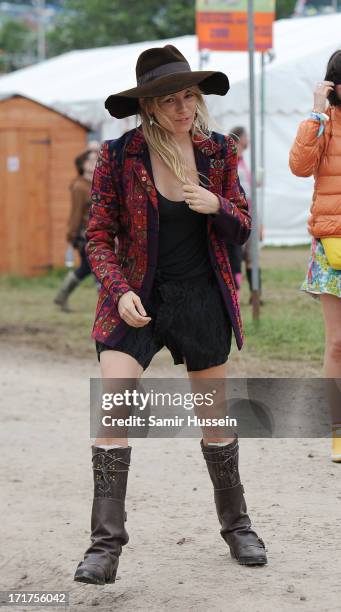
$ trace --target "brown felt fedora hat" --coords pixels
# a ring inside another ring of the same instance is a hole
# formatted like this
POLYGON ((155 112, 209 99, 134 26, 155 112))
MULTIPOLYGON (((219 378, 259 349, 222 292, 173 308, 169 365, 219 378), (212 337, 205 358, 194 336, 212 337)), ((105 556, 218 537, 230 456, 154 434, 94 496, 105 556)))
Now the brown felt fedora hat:
POLYGON ((194 85, 199 85, 204 94, 225 95, 229 89, 229 79, 224 73, 216 71, 192 71, 186 59, 174 45, 167 45, 163 47, 150 48, 141 53, 136 63, 136 74, 137 86, 131 89, 111 95, 105 100, 105 107, 111 115, 117 118, 122 118, 137 114, 139 110, 138 98, 163 96, 180 91, 194 85))

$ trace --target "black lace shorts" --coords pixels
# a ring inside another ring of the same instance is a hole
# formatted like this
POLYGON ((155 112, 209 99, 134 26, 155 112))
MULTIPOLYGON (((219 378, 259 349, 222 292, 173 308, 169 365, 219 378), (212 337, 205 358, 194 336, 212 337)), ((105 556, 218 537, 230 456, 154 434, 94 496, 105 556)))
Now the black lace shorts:
POLYGON ((155 354, 165 346, 170 350, 175 365, 186 363, 187 371, 198 371, 225 363, 231 350, 232 328, 230 319, 226 310, 218 283, 213 272, 190 280, 159 282, 155 281, 148 301, 143 303, 145 310, 152 319, 146 326, 137 328, 130 326, 125 335, 113 348, 96 340, 96 349, 99 362, 101 352, 107 350, 117 350, 128 354, 135 358, 145 371, 155 354))

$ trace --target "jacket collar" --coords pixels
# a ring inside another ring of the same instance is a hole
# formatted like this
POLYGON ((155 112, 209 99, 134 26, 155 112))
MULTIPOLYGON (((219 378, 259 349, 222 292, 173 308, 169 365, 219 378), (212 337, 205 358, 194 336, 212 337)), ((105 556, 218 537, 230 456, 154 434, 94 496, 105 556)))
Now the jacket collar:
MULTIPOLYGON (((151 170, 151 165, 149 151, 144 135, 140 126, 133 131, 130 141, 125 146, 125 153, 135 157, 134 170, 142 187, 146 190, 148 196, 154 208, 158 209, 158 198, 151 170)), ((211 138, 202 137, 193 142, 195 159, 197 168, 200 173, 206 176, 209 174, 209 157, 216 154, 216 152, 220 150, 222 145, 211 138)))

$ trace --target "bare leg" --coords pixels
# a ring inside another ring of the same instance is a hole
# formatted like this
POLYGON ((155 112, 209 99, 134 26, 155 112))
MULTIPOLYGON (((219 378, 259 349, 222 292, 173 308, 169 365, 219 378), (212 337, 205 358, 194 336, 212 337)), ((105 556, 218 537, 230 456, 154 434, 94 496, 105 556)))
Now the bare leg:
MULTIPOLYGON (((205 379, 215 378, 220 379, 219 391, 219 397, 215 399, 217 403, 224 400, 225 396, 225 385, 221 381, 227 379, 227 361, 223 364, 218 366, 214 366, 203 370, 197 371, 189 371, 188 376, 192 382, 191 386, 194 393, 195 389, 195 380, 199 381, 205 379)), ((203 428, 203 442, 206 447, 208 443, 223 443, 228 444, 234 441, 235 437, 227 437, 225 436, 221 437, 217 435, 213 436, 207 434, 203 428)))
POLYGON ((325 329, 325 344, 324 367, 324 376, 327 378, 341 378, 341 299, 335 296, 324 294, 320 296, 323 310, 325 329))
MULTIPOLYGON (((140 378, 143 373, 143 367, 131 356, 120 351, 110 350, 104 351, 100 354, 100 359, 101 379, 111 379, 130 378, 135 379, 140 378)), ((95 445, 118 445, 126 447, 128 446, 128 438, 96 438, 95 445)))
POLYGON ((325 294, 321 296, 323 309, 325 328, 325 344, 324 367, 324 375, 326 379, 332 379, 328 381, 328 395, 332 419, 332 423, 336 425, 341 425, 341 391, 339 387, 341 376, 341 299, 331 295, 325 294), (339 379, 338 381, 333 379, 339 379))

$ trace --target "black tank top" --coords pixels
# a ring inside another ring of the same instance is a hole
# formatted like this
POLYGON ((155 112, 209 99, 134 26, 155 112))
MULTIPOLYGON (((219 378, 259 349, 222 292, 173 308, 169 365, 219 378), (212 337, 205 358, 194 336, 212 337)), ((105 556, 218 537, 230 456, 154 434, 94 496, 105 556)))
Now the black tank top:
POLYGON ((158 257, 157 269, 160 280, 187 279, 192 278, 212 271, 208 253, 207 218, 205 214, 194 211, 189 208, 185 201, 173 202, 158 192, 159 226, 158 257))

